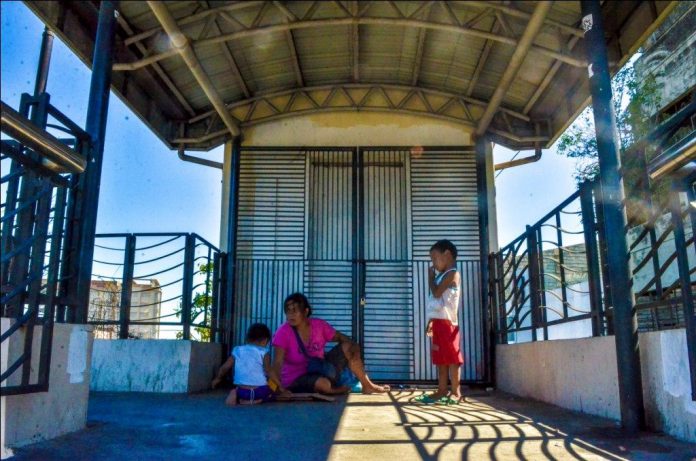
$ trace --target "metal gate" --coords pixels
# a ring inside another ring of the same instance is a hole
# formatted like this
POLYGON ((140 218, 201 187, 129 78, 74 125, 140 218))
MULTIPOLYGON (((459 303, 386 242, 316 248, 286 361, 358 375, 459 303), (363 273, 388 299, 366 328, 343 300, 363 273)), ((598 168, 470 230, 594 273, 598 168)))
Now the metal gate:
POLYGON ((439 238, 450 238, 459 248, 458 267, 462 275, 463 291, 460 320, 465 361, 462 374, 463 381, 471 382, 484 380, 484 337, 479 270, 480 260, 478 198, 474 152, 461 149, 343 148, 290 149, 268 148, 242 149, 241 160, 235 312, 235 339, 240 343, 250 323, 261 321, 276 329, 284 320, 281 301, 292 291, 303 291, 309 298, 316 315, 362 344, 366 367, 375 379, 394 381, 436 380, 435 368, 430 364, 430 345, 425 335, 424 311, 430 245, 439 238))

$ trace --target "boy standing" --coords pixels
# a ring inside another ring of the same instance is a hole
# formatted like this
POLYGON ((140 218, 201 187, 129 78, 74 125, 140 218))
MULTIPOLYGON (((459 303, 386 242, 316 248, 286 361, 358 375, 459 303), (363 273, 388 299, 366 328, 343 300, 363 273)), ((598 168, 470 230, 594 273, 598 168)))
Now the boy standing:
POLYGON ((463 363, 463 358, 460 348, 460 338, 458 322, 458 311, 461 294, 461 277, 456 268, 457 249, 450 240, 439 240, 431 247, 430 254, 432 265, 429 269, 428 275, 430 294, 427 304, 427 323, 426 334, 432 337, 432 360, 438 371, 438 389, 434 394, 424 395, 416 400, 422 403, 434 403, 457 404, 461 400, 460 383, 460 368, 463 363), (451 383, 451 391, 448 397, 447 389, 448 377, 451 383))

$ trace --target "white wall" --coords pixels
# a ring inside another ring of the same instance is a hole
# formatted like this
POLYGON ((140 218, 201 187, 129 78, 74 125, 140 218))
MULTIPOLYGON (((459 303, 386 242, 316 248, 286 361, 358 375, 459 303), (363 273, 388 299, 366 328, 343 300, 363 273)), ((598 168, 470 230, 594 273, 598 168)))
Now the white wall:
MULTIPOLYGON (((55 324, 53 331, 53 341, 48 392, 1 397, 0 433, 2 440, 2 458, 12 455, 9 447, 20 446, 56 437, 85 428, 89 394, 90 368, 93 336, 91 325, 55 324)), ((3 343, 1 368, 3 372, 21 353, 24 338, 21 329, 3 343)), ((30 383, 36 383, 38 372, 38 354, 33 355, 30 383)), ((33 351, 38 351, 41 335, 41 327, 35 327, 33 351)), ((1 330, 5 332, 15 320, 2 317, 1 330)))
POLYGON ((497 345, 496 350, 496 386, 506 392, 547 402, 566 408, 613 419, 620 419, 620 414, 615 347, 613 337, 600 337, 596 338, 543 341, 509 345, 497 345))
POLYGON ((657 430, 663 431, 681 439, 696 442, 696 402, 691 399, 691 389, 687 351, 686 335, 684 329, 677 329, 658 332, 640 333, 641 366, 646 416, 649 426, 657 430))
POLYGON ((195 392, 207 389, 215 371, 221 362, 221 345, 181 340, 95 340, 92 361, 92 375, 90 387, 92 391, 181 393, 195 392))
MULTIPOLYGON (((620 420, 620 413, 615 342, 613 336, 592 338, 546 341, 496 346, 496 379, 498 388, 506 392, 543 401, 574 410, 594 415, 620 420)), ((647 427, 696 443, 696 403, 691 400, 685 329, 640 333, 639 340, 647 427)))

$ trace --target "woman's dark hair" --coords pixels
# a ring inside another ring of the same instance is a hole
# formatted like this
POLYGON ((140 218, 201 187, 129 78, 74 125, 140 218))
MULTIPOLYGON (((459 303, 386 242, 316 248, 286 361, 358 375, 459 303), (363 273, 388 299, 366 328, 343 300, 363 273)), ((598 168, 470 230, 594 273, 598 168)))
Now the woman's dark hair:
POLYGON ((297 292, 289 295, 284 301, 283 306, 284 312, 289 303, 295 303, 299 304, 301 308, 308 310, 307 317, 311 317, 312 310, 311 306, 306 296, 301 293, 297 292))
POLYGON ((457 255, 457 249, 455 245, 449 240, 443 239, 435 242, 430 249, 430 251, 436 250, 442 253, 448 250, 456 261, 457 255))
POLYGON ((271 340, 271 332, 269 328, 265 324, 261 323, 256 323, 251 325, 247 331, 246 338, 246 342, 256 342, 264 340, 271 340))

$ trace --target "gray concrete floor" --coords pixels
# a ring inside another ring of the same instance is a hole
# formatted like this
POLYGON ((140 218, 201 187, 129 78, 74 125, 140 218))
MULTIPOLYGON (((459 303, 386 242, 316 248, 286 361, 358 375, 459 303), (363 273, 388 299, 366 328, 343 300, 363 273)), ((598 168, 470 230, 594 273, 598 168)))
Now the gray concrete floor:
POLYGON ((225 390, 193 395, 91 393, 87 428, 75 433, 15 450, 16 460, 179 460, 198 459, 237 460, 357 460, 511 460, 696 460, 696 445, 679 442, 662 434, 642 433, 634 437, 624 437, 613 421, 572 412, 554 406, 499 393, 469 392, 467 402, 458 406, 420 405, 411 401, 423 391, 403 390, 380 396, 349 395, 333 403, 313 402, 276 403, 228 408, 223 405, 225 390))

